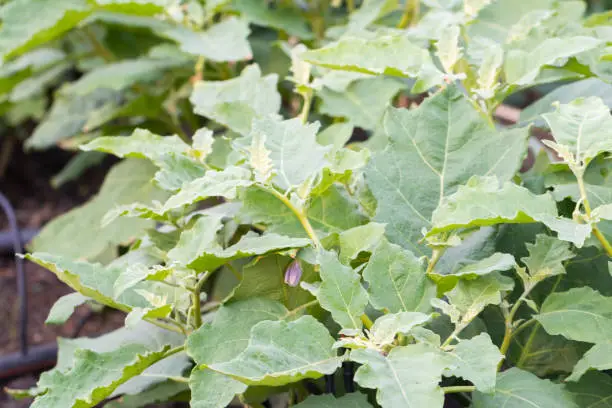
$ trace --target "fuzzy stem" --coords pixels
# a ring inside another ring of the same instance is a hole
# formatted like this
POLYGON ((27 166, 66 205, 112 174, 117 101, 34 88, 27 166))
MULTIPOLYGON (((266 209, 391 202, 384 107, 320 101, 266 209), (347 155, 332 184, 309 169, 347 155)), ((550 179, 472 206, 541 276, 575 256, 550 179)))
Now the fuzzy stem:
POLYGON ((469 386, 465 385, 467 386, 456 386, 442 387, 442 391, 443 390, 445 394, 453 393, 468 392, 472 392, 476 390, 476 386, 469 386))
POLYGON ((194 317, 195 329, 199 328, 202 324, 200 297, 201 290, 203 286, 208 279, 211 275, 210 271, 206 271, 202 277, 196 285, 195 289, 192 293, 192 301, 194 310, 193 315, 194 313, 194 317))

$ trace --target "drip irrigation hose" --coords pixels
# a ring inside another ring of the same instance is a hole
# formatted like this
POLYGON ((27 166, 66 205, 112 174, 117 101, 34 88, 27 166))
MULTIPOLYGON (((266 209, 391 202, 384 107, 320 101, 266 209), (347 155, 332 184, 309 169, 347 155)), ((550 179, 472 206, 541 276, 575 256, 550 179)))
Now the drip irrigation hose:
POLYGON ((16 271, 17 288, 19 299, 19 322, 20 326, 19 331, 20 350, 22 355, 26 355, 28 351, 27 324, 28 323, 27 304, 27 292, 24 268, 24 260, 16 255, 23 253, 22 238, 18 225, 16 215, 12 206, 6 196, 0 192, 0 205, 7 217, 12 237, 16 271))

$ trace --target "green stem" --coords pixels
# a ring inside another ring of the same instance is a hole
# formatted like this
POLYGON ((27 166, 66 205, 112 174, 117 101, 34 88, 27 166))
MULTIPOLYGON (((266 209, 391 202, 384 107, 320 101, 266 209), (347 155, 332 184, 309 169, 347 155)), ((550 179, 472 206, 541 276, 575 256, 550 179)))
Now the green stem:
POLYGON ((522 367, 529 354, 530 353, 528 353, 535 339, 535 338, 540 326, 538 322, 531 332, 524 347, 522 348, 521 353, 518 360, 516 364, 517 367, 522 367))
POLYGON ((410 25, 414 25, 418 20, 420 12, 420 0, 406 0, 405 8, 400 21, 397 26, 397 28, 402 29, 406 28, 410 25))
POLYGON ((464 323, 460 324, 457 324, 457 325, 454 330, 448 337, 440 347, 440 348, 444 348, 450 345, 454 339, 458 336, 461 331, 467 327, 468 323, 464 323))
POLYGON ((261 189, 273 195, 278 199, 286 206, 291 210, 298 219, 303 228, 309 237, 313 242, 315 248, 320 248, 321 244, 313 228, 304 212, 295 207, 287 197, 277 191, 272 187, 270 188, 262 186, 257 186, 261 189))
POLYGON ((295 315, 308 308, 317 304, 318 304, 318 300, 312 300, 312 301, 305 303, 286 313, 280 320, 284 320, 295 315))
POLYGON ((301 120, 303 124, 307 124, 308 118, 312 103, 312 91, 308 91, 303 93, 302 92, 303 100, 304 98, 303 103, 302 109, 299 115, 299 117, 301 120))
POLYGON ((196 329, 202 326, 202 317, 200 297, 201 290, 203 286, 208 279, 213 273, 206 271, 203 276, 196 285, 195 289, 192 293, 192 300, 194 311, 193 309, 195 327, 196 329))
POLYGON ((443 390, 445 394, 453 393, 468 392, 472 392, 476 390, 476 386, 469 386, 465 385, 467 386, 456 386, 442 387, 442 391, 443 390))
POLYGON ((355 4, 354 0, 347 0, 346 5, 347 3, 347 8, 350 14, 351 13, 355 10, 355 4))
POLYGON ((173 355, 183 351, 185 350, 185 345, 180 345, 182 346, 178 346, 169 350, 164 354, 164 358, 166 358, 173 355))
POLYGON ((443 254, 445 250, 444 248, 434 248, 432 252, 432 256, 430 260, 429 259, 428 268, 427 266, 426 274, 428 274, 432 273, 435 267, 435 266, 443 254))
MULTIPOLYGON (((591 218, 591 209, 586 190, 583 177, 583 172, 573 171, 577 179, 579 189, 581 196, 582 201, 587 217, 591 218)), ((609 257, 612 257, 612 246, 597 226, 598 225, 592 225, 592 231, 594 235, 599 241, 609 257)))
POLYGON ((365 314, 362 314, 360 318, 366 329, 370 329, 373 325, 373 323, 371 319, 365 314))
POLYGON ((174 323, 174 325, 163 322, 155 319, 149 318, 142 319, 158 327, 171 331, 183 334, 187 334, 186 333, 183 329, 178 323, 174 323))

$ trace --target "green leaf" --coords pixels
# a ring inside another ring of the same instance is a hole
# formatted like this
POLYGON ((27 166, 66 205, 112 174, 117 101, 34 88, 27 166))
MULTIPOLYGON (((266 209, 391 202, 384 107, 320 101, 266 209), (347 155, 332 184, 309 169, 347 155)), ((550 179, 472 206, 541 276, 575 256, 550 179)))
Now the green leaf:
POLYGON ((202 81, 196 83, 190 100, 194 107, 194 112, 214 120, 226 126, 237 133, 248 134, 251 129, 251 123, 254 118, 258 118, 277 113, 281 105, 280 95, 276 89, 278 77, 273 74, 263 77, 258 65, 248 65, 238 78, 218 82, 202 81))
POLYGON ((525 243, 529 252, 529 256, 521 259, 528 269, 530 277, 538 281, 548 277, 566 273, 562 262, 574 257, 574 253, 570 251, 568 243, 546 235, 540 234, 537 235, 535 244, 525 243))
POLYGON ((392 345, 395 338, 398 333, 407 334, 415 327, 425 324, 430 320, 431 316, 417 312, 401 312, 399 313, 383 315, 376 320, 370 329, 369 338, 373 343, 381 347, 392 345))
POLYGON ((602 371, 612 369, 612 343, 600 343, 602 344, 597 344, 587 351, 581 359, 576 365, 571 375, 567 379, 567 381, 577 381, 589 370, 593 369, 602 371))
POLYGON ((99 137, 87 144, 80 146, 83 151, 99 151, 112 154, 121 158, 130 157, 149 159, 155 163, 166 154, 170 153, 179 154, 186 153, 190 147, 176 135, 168 136, 160 136, 153 133, 148 130, 138 128, 133 131, 131 136, 127 137, 115 136, 99 137))
POLYGON ((115 281, 113 286, 114 288, 114 296, 118 297, 128 289, 132 288, 141 281, 148 280, 162 281, 172 273, 172 269, 158 265, 156 265, 150 268, 143 264, 135 263, 122 270, 120 274, 115 281))
POLYGON ((598 292, 588 287, 570 289, 566 292, 550 294, 542 305, 540 313, 533 317, 539 321, 547 332, 554 335, 561 335, 572 340, 594 343, 607 343, 612 337, 612 297, 605 297, 598 292))
POLYGON ((296 408, 369 408, 373 407, 369 403, 366 395, 356 392, 347 394, 340 398, 336 398, 332 395, 311 395, 304 401, 294 406, 296 408))
POLYGON ((288 34, 306 40, 314 38, 312 31, 310 31, 308 21, 296 8, 288 7, 284 5, 276 5, 273 7, 267 4, 263 5, 256 0, 233 0, 232 5, 238 11, 248 20, 253 24, 267 27, 271 27, 288 34))
MULTIPOLYGON (((285 249, 300 248, 310 245, 311 241, 305 238, 293 238, 272 233, 268 233, 260 236, 255 233, 250 233, 241 238, 237 243, 227 248, 223 248, 214 239, 214 235, 219 228, 219 224, 215 224, 214 228, 210 227, 211 222, 208 217, 199 219, 191 229, 183 233, 177 246, 167 254, 170 259, 198 271, 213 271, 220 266, 232 260, 250 257, 256 255, 263 255, 270 252, 277 252, 285 249)), ((220 222, 217 218, 216 223, 220 222)))
POLYGON ((255 135, 265 135, 265 147, 269 150, 274 169, 276 173, 273 179, 274 183, 284 190, 298 185, 322 169, 327 162, 325 156, 329 149, 318 144, 316 140, 316 135, 320 125, 316 123, 303 125, 299 118, 281 121, 271 116, 253 120, 251 134, 247 137, 237 141, 244 146, 249 146, 255 135))
POLYGON ((213 370, 233 377, 248 384, 278 386, 299 381, 306 378, 319 378, 326 374, 332 374, 341 364, 343 358, 337 357, 332 347, 334 340, 325 327, 311 316, 303 316, 297 320, 288 323, 284 321, 264 321, 257 324, 252 328, 248 345, 244 351, 234 359, 228 362, 207 365, 213 370))
POLYGON ((151 405, 152 404, 159 404, 168 401, 179 394, 188 390, 188 387, 184 384, 172 381, 168 381, 158 384, 157 384, 137 395, 127 395, 117 400, 111 401, 105 405, 105 408, 143 408, 151 405))
POLYGON ((461 340, 456 346, 452 353, 456 360, 456 366, 447 371, 446 375, 451 375, 463 378, 473 383, 479 391, 486 393, 494 392, 495 388, 497 369, 498 364, 504 357, 496 346, 492 342, 488 334, 482 333, 467 340, 461 340))
POLYGON ((585 374, 581 379, 579 383, 568 383, 565 388, 572 394, 577 405, 582 408, 608 408, 612 407, 612 400, 609 395, 612 395, 612 378, 608 374, 592 371, 585 374))
POLYGON ((383 239, 374 251, 363 273, 364 280, 368 282, 368 292, 372 305, 379 310, 388 309, 390 313, 416 311, 426 312, 430 310, 430 301, 435 295, 435 286, 427 276, 422 262, 415 257, 413 253, 383 239))
POLYGON ((610 96, 612 91, 612 86, 598 78, 593 77, 560 86, 536 101, 520 112, 520 123, 534 122, 538 126, 542 126, 546 123, 541 119, 541 115, 555 110, 553 103, 558 102, 561 104, 568 104, 578 98, 595 97, 602 98, 603 102, 608 106, 612 106, 612 97, 610 96))
POLYGON ((355 227, 344 231, 340 233, 338 238, 340 250, 340 259, 342 263, 349 264, 352 260, 356 259, 361 252, 372 252, 378 245, 382 239, 385 232, 385 226, 382 224, 372 222, 361 226, 355 227))
POLYGON ((101 66, 88 72, 77 80, 62 88, 59 92, 67 97, 82 96, 87 95, 100 88, 108 89, 119 92, 125 90, 134 84, 143 83, 150 83, 160 78, 166 71, 177 68, 190 62, 189 58, 158 59, 146 57, 130 60, 125 60, 101 66))
POLYGON ((4 59, 34 48, 58 37, 73 28, 90 13, 91 7, 86 0, 21 0, 10 2, 2 7, 2 28, 0 32, 0 54, 4 59))
POLYGON ((389 145, 383 152, 375 153, 366 170, 366 180, 378 204, 375 221, 387 223, 387 234, 391 242, 399 244, 420 254, 426 250, 416 242, 422 238, 421 230, 431 226, 430 219, 435 208, 441 203, 443 198, 454 192, 473 175, 495 175, 502 180, 509 180, 519 168, 526 150, 527 129, 515 129, 499 133, 491 127, 459 90, 449 86, 445 90, 427 99, 416 109, 410 110, 389 108, 384 123, 386 132, 390 139, 389 145), (504 152, 500 157, 499 145, 505 145, 504 152))
POLYGON ((47 374, 38 382, 38 388, 47 389, 46 393, 36 398, 32 406, 36 408, 53 407, 92 407, 106 398, 119 386, 131 378, 140 374, 148 367, 165 357, 169 347, 164 347, 159 351, 151 352, 141 345, 136 344, 123 347, 115 351, 100 354, 87 350, 76 350, 75 355, 75 361, 72 369, 64 373, 56 371, 47 374))
POLYGON ((307 51, 301 54, 302 59, 310 63, 332 69, 351 71, 374 75, 383 74, 404 77, 416 77, 424 66, 432 66, 432 62, 427 50, 413 44, 407 37, 402 35, 390 36, 385 35, 369 39, 350 37, 345 38, 319 49, 307 51), (411 58, 406 58, 407 54, 411 58))
POLYGON ((423 344, 417 344, 393 348, 387 356, 370 349, 362 349, 351 351, 350 359, 361 364, 355 375, 355 380, 361 387, 377 389, 377 401, 383 408, 406 407, 421 407, 442 408, 444 400, 444 395, 438 384, 443 371, 449 366, 450 359, 436 348, 423 344))
MULTIPOLYGON (((286 284, 284 280, 285 273, 288 267, 294 260, 290 257, 276 254, 272 254, 263 258, 258 259, 253 263, 248 265, 242 269, 242 280, 236 288, 231 298, 236 301, 248 299, 254 297, 259 297, 274 300, 282 303, 289 309, 294 309, 312 300, 311 294, 298 286, 292 287, 286 284)), ((310 282, 319 277, 312 266, 301 261, 300 266, 302 270, 301 282, 310 282)))
POLYGON ((448 271, 449 273, 442 274, 434 272, 428 275, 438 285, 438 293, 445 293, 453 288, 462 279, 474 279, 487 274, 498 271, 505 271, 514 268, 516 264, 514 257, 508 254, 496 253, 486 258, 472 262, 461 262, 455 265, 452 270, 448 271))
POLYGON ((380 77, 361 79, 351 83, 344 92, 338 92, 326 87, 316 94, 323 101, 319 108, 319 112, 334 117, 342 117, 352 124, 365 129, 373 130, 379 127, 386 109, 392 98, 401 90, 405 88, 405 85, 392 78, 380 77))
POLYGON ((119 94, 109 89, 98 89, 88 95, 73 97, 68 97, 60 96, 54 100, 53 106, 26 142, 25 146, 29 149, 45 149, 53 146, 58 142, 62 140, 76 135, 83 131, 86 124, 90 117, 105 109, 113 108, 119 105, 119 94))
POLYGON ((555 202, 549 194, 535 195, 525 188, 507 181, 500 189, 498 180, 493 177, 473 177, 453 195, 446 197, 432 215, 432 226, 428 235, 468 227, 480 227, 506 223, 526 223, 541 222, 557 233, 559 239, 571 242, 580 248, 590 234, 591 228, 589 224, 580 224, 570 219, 558 217, 555 202), (487 203, 487 206, 475 206, 474 203, 487 203))
POLYGON ((529 52, 516 49, 510 50, 507 55, 504 64, 504 70, 506 81, 510 84, 525 86, 531 85, 536 79, 541 69, 546 65, 550 65, 563 58, 567 58, 586 51, 592 50, 600 45, 601 41, 593 37, 579 36, 574 37, 562 38, 549 38, 545 40, 529 52))
POLYGON ((360 318, 364 312, 368 302, 368 296, 366 291, 361 284, 360 277, 353 269, 340 263, 337 256, 334 252, 328 252, 324 251, 319 253, 317 261, 320 267, 321 284, 315 288, 309 288, 317 298, 321 307, 330 312, 334 320, 344 328, 360 329, 362 325, 360 318))
POLYGON ((150 181, 154 171, 154 167, 145 161, 134 159, 129 159, 116 164, 108 174, 98 194, 87 203, 51 221, 30 244, 30 250, 38 252, 49 252, 71 258, 94 259, 106 250, 127 242, 141 234, 144 230, 153 226, 152 222, 147 220, 120 218, 105 226, 101 226, 101 221, 105 214, 116 205, 127 204, 136 201, 163 200, 168 194, 156 188, 150 181))
POLYGON ((56 301, 51 309, 47 318, 44 324, 62 324, 66 322, 74 312, 77 307, 85 303, 89 298, 77 292, 74 292, 63 296, 56 301))
MULTIPOLYGON (((366 220, 359 210, 355 202, 351 200, 336 186, 332 186, 320 195, 311 199, 305 211, 311 224, 318 234, 319 238, 323 238, 333 232, 339 233, 345 230, 364 224, 366 220)), ((247 190, 243 198, 243 205, 242 212, 249 217, 252 223, 262 223, 267 225, 269 231, 283 235, 301 237, 307 236, 299 221, 293 212, 274 196, 259 189, 252 188, 247 190)))
POLYGON ((252 57, 252 51, 247 38, 250 33, 248 25, 244 20, 231 17, 211 26, 211 27, 203 32, 199 32, 193 31, 183 26, 163 28, 156 30, 161 36, 165 37, 177 42, 181 50, 189 54, 205 57, 208 60, 217 62, 230 61, 250 60, 252 57))
POLYGON ((552 145, 556 150, 560 148, 569 149, 577 163, 587 163, 594 158, 601 152, 612 151, 612 134, 608 127, 612 125, 612 117, 608 108, 600 98, 594 97, 578 99, 566 105, 559 105, 556 112, 543 115, 549 126, 557 143, 552 145))
POLYGON ((498 374, 496 388, 494 394, 487 394, 480 392, 473 393, 473 404, 474 408, 498 408, 503 405, 506 408, 524 408, 526 405, 534 408, 577 408, 570 393, 566 391, 562 385, 553 383, 548 380, 541 379, 530 373, 516 368, 512 368, 498 374))
POLYGON ((246 385, 232 378, 207 369, 201 369, 197 368, 192 371, 189 381, 191 392, 190 408, 217 408, 227 406, 234 398, 238 394, 244 393, 248 389, 246 385))

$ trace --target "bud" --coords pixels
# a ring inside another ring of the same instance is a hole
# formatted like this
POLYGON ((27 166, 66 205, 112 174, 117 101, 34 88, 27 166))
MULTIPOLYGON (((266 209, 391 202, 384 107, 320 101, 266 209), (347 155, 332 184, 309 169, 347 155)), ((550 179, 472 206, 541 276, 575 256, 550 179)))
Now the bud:
POLYGON ((298 260, 294 260, 294 261, 290 263, 286 270, 284 280, 285 283, 290 286, 295 287, 299 284, 302 274, 302 270, 298 260))

